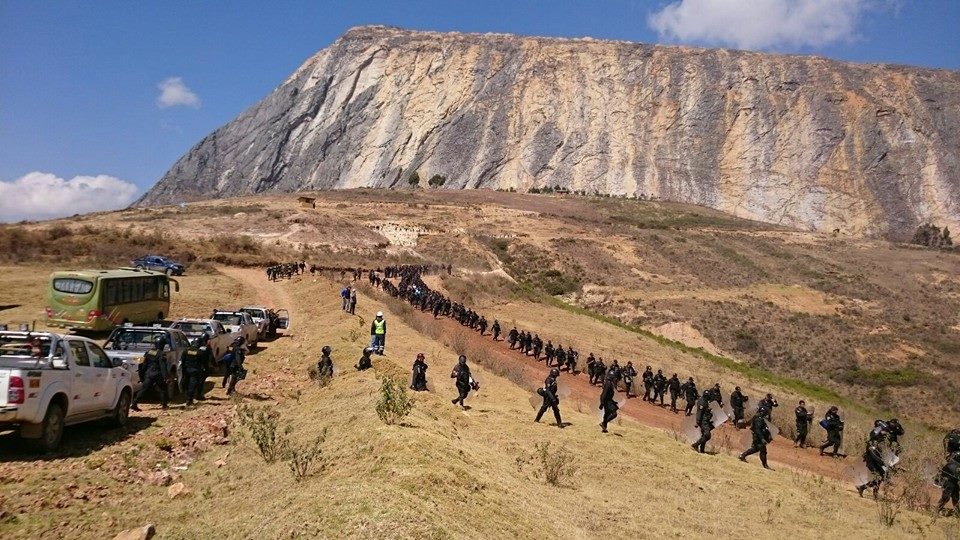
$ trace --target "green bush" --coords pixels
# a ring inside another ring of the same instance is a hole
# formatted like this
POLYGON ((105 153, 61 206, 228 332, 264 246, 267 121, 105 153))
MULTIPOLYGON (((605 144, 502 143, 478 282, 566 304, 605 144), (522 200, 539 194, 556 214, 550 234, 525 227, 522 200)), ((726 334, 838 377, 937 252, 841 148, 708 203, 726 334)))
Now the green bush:
POLYGON ((302 445, 288 443, 284 455, 295 481, 299 482, 307 477, 314 463, 322 456, 322 450, 321 446, 325 440, 327 431, 325 427, 318 437, 309 443, 302 445))
POLYGON ((381 394, 376 406, 376 411, 381 420, 388 425, 393 425, 409 414, 412 409, 414 401, 408 393, 407 388, 404 382, 399 380, 388 377, 381 378, 381 394))
POLYGON ((281 425, 279 413, 268 406, 258 407, 241 405, 238 410, 238 419, 241 425, 247 429, 266 463, 272 463, 284 456, 288 445, 287 435, 293 430, 289 425, 285 426, 281 425))
POLYGON ((415 187, 419 185, 420 181, 420 178, 418 173, 417 172, 413 172, 409 175, 408 179, 408 183, 411 187, 415 187))
POLYGON ((447 179, 446 176, 438 174, 434 174, 428 181, 428 185, 432 187, 438 187, 443 186, 447 179))

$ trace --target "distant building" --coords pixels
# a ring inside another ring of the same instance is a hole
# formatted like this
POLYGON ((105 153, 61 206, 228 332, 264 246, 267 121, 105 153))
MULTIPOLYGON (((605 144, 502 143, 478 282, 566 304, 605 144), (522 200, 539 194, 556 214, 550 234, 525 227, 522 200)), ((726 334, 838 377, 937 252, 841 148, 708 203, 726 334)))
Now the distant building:
POLYGON ((315 198, 302 196, 298 198, 298 202, 301 208, 315 208, 315 198))

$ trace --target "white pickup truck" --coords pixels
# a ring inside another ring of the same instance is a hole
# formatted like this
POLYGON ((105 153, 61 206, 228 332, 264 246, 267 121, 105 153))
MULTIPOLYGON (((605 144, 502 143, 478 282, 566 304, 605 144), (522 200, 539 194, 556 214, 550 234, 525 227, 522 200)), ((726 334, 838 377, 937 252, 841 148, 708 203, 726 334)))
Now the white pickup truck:
POLYGON ((243 337, 247 346, 251 349, 255 349, 259 340, 259 328, 249 313, 242 311, 233 311, 215 310, 211 316, 211 319, 219 322, 235 337, 243 337))
POLYGON ((39 451, 51 451, 59 446, 65 426, 106 418, 115 427, 123 427, 127 423, 133 391, 129 372, 111 360, 101 347, 92 340, 77 336, 40 332, 5 332, 0 332, 0 430, 19 429, 20 436, 27 440, 39 451))

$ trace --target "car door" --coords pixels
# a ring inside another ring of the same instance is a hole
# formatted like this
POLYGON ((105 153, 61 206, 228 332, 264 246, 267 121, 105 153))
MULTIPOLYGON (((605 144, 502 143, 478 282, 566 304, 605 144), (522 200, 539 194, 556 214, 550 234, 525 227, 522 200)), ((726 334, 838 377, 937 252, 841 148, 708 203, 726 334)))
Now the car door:
POLYGON ((71 416, 88 412, 94 408, 93 395, 97 386, 97 370, 92 367, 89 353, 83 340, 72 339, 67 342, 75 364, 71 370, 70 391, 70 401, 66 415, 71 416))
POLYGON ((91 410, 105 410, 112 407, 117 396, 116 394, 119 383, 118 379, 126 374, 122 368, 113 368, 112 361, 98 344, 86 342, 92 367, 95 372, 95 386, 93 390, 91 410))

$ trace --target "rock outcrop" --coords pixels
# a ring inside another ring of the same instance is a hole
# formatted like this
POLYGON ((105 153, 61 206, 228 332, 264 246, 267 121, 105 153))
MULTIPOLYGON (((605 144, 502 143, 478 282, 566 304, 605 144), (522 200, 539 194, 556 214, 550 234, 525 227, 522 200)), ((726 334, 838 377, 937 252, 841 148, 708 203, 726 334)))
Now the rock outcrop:
POLYGON ((311 58, 263 100, 199 142, 136 204, 149 205, 264 192, 362 187, 406 187, 413 171, 424 181, 437 173, 448 177, 442 189, 561 187, 579 191, 645 196, 704 205, 747 218, 804 228, 909 238, 919 223, 938 222, 960 230, 960 72, 887 65, 859 65, 820 58, 580 39, 550 39, 508 35, 416 32, 384 27, 357 27, 311 58))

